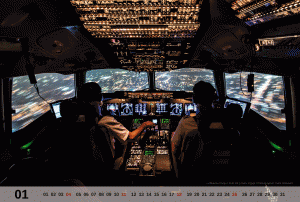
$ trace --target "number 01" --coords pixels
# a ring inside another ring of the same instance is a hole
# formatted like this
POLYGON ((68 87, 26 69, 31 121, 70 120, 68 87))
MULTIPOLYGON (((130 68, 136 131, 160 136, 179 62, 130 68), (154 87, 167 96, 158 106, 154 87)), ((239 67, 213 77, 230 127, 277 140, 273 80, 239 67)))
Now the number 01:
MULTIPOLYGON (((15 193, 15 197, 18 199, 20 199, 22 195, 21 191, 20 190, 16 190, 15 193)), ((22 199, 28 199, 27 194, 27 190, 23 190, 22 193, 23 191, 23 195, 22 199)))

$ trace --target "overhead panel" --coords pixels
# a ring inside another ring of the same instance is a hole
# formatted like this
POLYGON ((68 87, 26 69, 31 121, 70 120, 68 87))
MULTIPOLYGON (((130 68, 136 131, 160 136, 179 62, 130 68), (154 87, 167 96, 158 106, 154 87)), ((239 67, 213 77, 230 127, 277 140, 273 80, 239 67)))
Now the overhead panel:
POLYGON ((127 0, 77 1, 71 0, 72 5, 75 6, 83 25, 91 34, 94 38, 105 39, 109 39, 109 43, 122 66, 122 68, 138 72, 143 71, 168 71, 179 68, 185 67, 189 58, 189 52, 192 45, 192 40, 200 26, 199 19, 199 14, 202 3, 202 0, 127 0))
POLYGON ((200 7, 199 0, 122 0, 96 1, 92 0, 86 1, 75 1, 71 0, 72 6, 76 6, 76 10, 80 15, 80 20, 84 22, 84 27, 96 38, 193 38, 200 25, 198 21, 200 7))
POLYGON ((263 57, 278 58, 299 58, 300 56, 300 35, 292 35, 290 36, 273 37, 269 38, 259 38, 258 41, 259 41, 257 53, 256 54, 263 57))
POLYGON ((184 68, 187 64, 189 57, 189 49, 191 46, 191 41, 187 39, 183 40, 177 39, 163 39, 159 40, 151 39, 147 40, 131 39, 111 39, 109 44, 113 49, 115 54, 118 58, 123 68, 133 71, 169 71, 180 68, 184 68))
POLYGON ((261 24, 273 20, 287 17, 297 15, 300 13, 300 0, 287 1, 271 0, 259 0, 261 1, 253 0, 235 0, 232 4, 232 9, 236 11, 236 16, 244 21, 248 26, 252 26, 257 24, 261 24))
POLYGON ((260 38, 258 39, 260 47, 261 46, 275 46, 279 47, 280 46, 291 47, 295 46, 296 47, 300 47, 300 35, 294 35, 290 36, 284 36, 278 37, 264 38, 260 38))

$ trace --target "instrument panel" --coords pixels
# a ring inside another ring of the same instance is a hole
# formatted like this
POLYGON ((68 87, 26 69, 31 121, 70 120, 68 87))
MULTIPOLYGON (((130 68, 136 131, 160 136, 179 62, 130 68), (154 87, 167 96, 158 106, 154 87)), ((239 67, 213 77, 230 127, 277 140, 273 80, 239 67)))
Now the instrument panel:
MULTIPOLYGON (((172 92, 166 91, 150 91, 152 92, 138 91, 133 92, 127 91, 117 91, 114 93, 108 93, 104 96, 108 98, 103 102, 108 104, 113 103, 118 104, 118 108, 120 111, 119 116, 161 116, 180 117, 185 115, 189 115, 189 111, 191 111, 191 106, 189 109, 187 104, 192 104, 192 93, 183 91, 176 91, 172 92)), ((197 111, 194 107, 193 111, 197 111)))
POLYGON ((139 92, 124 92, 124 96, 130 98, 147 99, 162 99, 173 98, 173 93, 171 92, 159 92, 155 93, 139 92))
MULTIPOLYGON (((115 111, 116 110, 120 110, 119 116, 155 116, 180 117, 186 115, 190 115, 190 113, 196 113, 197 109, 197 105, 193 103, 182 103, 184 102, 179 103, 168 102, 143 101, 141 102, 135 102, 129 103, 131 102, 117 103, 107 103, 106 106, 107 110, 115 111)), ((113 100, 110 101, 113 102, 113 100)))
POLYGON ((119 115, 124 116, 132 116, 133 114, 133 104, 131 103, 122 103, 120 104, 120 108, 121 114, 119 115))
POLYGON ((155 124, 156 124, 154 128, 152 129, 156 130, 160 129, 161 130, 168 130, 170 129, 171 119, 165 118, 156 119, 155 117, 155 119, 143 118, 145 119, 141 118, 135 118, 134 120, 133 118, 132 125, 132 129, 134 130, 138 128, 143 122, 147 121, 151 121, 155 124))

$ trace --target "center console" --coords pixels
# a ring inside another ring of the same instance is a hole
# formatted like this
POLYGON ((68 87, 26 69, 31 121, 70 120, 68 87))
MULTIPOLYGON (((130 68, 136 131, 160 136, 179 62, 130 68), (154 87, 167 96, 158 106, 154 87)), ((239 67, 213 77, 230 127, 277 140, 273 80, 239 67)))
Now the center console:
POLYGON ((186 99, 175 99, 161 93, 144 93, 126 94, 125 99, 116 99, 108 101, 104 105, 105 108, 113 114, 118 116, 118 119, 128 130, 133 131, 140 127, 143 122, 150 121, 156 124, 154 127, 146 129, 138 140, 134 142, 128 142, 123 164, 125 171, 132 178, 129 178, 140 182, 136 184, 143 184, 145 176, 147 180, 154 179, 146 176, 155 176, 155 179, 159 178, 164 179, 167 177, 172 175, 171 150, 171 133, 175 131, 181 118, 186 115, 196 112, 196 106, 186 99), (161 95, 163 97, 156 97, 161 95))
MULTIPOLYGON (((145 134, 139 142, 132 143, 129 153, 129 157, 126 162, 125 170, 129 172, 133 175, 146 176, 154 176, 160 174, 164 171, 171 171, 171 162, 169 154, 170 136, 170 119, 160 118, 162 119, 151 119, 149 120, 157 124, 155 125, 156 126, 146 130, 145 134)), ((133 126, 132 130, 138 128, 142 122, 147 121, 143 119, 133 119, 133 126)))

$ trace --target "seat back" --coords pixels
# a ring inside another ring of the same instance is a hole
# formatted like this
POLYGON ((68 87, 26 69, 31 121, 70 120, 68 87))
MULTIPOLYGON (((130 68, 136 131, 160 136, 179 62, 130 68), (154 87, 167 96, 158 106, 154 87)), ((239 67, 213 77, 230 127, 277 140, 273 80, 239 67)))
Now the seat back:
MULTIPOLYGON (((220 121, 221 119, 214 121, 202 122, 195 117, 195 120, 197 123, 199 131, 197 134, 193 134, 185 136, 183 140, 183 151, 182 155, 183 159, 182 164, 178 168, 182 179, 192 179, 199 178, 204 184, 213 181, 230 180, 232 176, 234 170, 234 166, 238 158, 237 147, 238 149, 238 134, 236 130, 230 129, 225 129, 220 121)), ((192 185, 193 181, 187 181, 188 185, 192 185)), ((199 181, 195 180, 194 185, 198 185, 199 181)))
POLYGON ((95 159, 102 162, 108 170, 112 169, 114 164, 114 158, 111 152, 110 141, 109 135, 104 132, 97 126, 92 128, 91 127, 90 134, 90 140, 93 146, 93 155, 95 159))
POLYGON ((85 185, 95 186, 110 184, 103 181, 103 171, 109 175, 109 170, 112 166, 112 163, 107 162, 113 157, 109 158, 110 150, 106 148, 109 146, 104 133, 97 129, 97 125, 93 123, 94 117, 90 117, 94 109, 84 105, 68 101, 64 101, 61 106, 62 110, 62 122, 58 132, 51 137, 51 147, 45 154, 45 159, 25 159, 15 164, 9 172, 7 177, 3 185, 14 186, 63 186, 72 185, 73 181, 80 181, 85 185), (83 120, 78 120, 79 115, 85 116, 83 120), (48 173, 45 175, 40 175, 40 173, 48 173), (99 141, 99 145, 95 143, 99 141), (102 145, 108 145, 107 147, 102 145))
POLYGON ((95 111, 94 107, 85 103, 67 102, 61 105, 62 117, 62 126, 59 133, 57 136, 58 141, 55 148, 52 148, 50 155, 52 157, 49 161, 49 165, 52 165, 53 169, 65 175, 64 179, 78 179, 87 185, 100 185, 101 180, 97 180, 96 176, 100 176, 98 172, 109 172, 109 168, 111 167, 112 156, 109 156, 110 153, 109 144, 104 133, 99 129, 95 120, 98 114, 95 111), (57 165, 61 165, 58 168, 57 165))
POLYGON ((226 119, 225 117, 224 119, 225 127, 228 128, 230 128, 239 129, 239 124, 240 126, 241 119, 243 115, 243 111, 241 106, 239 104, 231 103, 225 110, 226 119))

